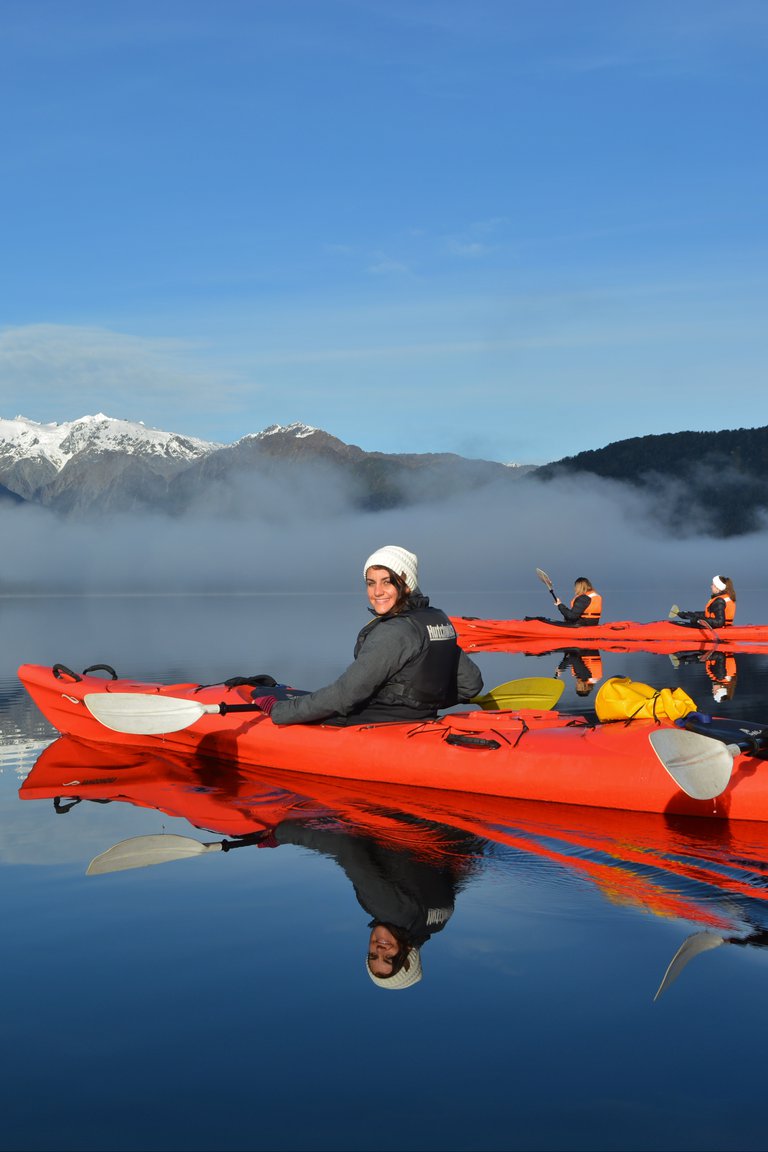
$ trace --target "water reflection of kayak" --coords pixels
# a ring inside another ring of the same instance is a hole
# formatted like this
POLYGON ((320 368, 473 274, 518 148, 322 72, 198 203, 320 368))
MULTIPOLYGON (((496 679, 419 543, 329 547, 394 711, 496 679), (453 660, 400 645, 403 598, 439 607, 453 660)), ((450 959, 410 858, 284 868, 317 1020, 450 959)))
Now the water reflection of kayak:
POLYGON ((768 901, 768 890, 753 882, 768 873, 768 824, 742 821, 734 823, 468 795, 446 790, 364 783, 309 774, 299 775, 261 768, 240 768, 207 759, 110 747, 61 736, 43 752, 19 790, 21 800, 53 800, 59 811, 83 802, 122 802, 187 820, 194 828, 229 837, 254 838, 289 820, 357 832, 436 861, 455 851, 454 838, 444 836, 446 826, 477 839, 542 858, 591 880, 613 902, 642 906, 660 915, 693 919, 708 926, 733 930, 733 921, 708 900, 699 902, 698 894, 712 888, 731 897, 768 901))
POLYGON ((636 908, 658 917, 694 922, 700 929, 677 950, 657 994, 667 987, 694 955, 723 943, 763 944, 768 936, 759 926, 768 896, 763 880, 768 872, 768 824, 743 821, 734 823, 470 795, 438 789, 410 788, 235 766, 200 758, 113 747, 62 737, 45 749, 19 791, 23 800, 53 800, 58 812, 70 811, 82 802, 120 802, 186 819, 193 828, 233 838, 212 844, 173 834, 133 837, 97 856, 95 872, 122 870, 240 846, 298 844, 332 855, 367 897, 361 901, 369 910, 378 887, 369 890, 364 865, 370 856, 378 879, 383 859, 390 862, 389 873, 399 876, 401 870, 431 891, 434 877, 460 884, 489 855, 503 868, 498 849, 512 851, 511 860, 536 859, 595 886, 611 904, 636 908))
POLYGON ((758 750, 768 739, 768 730, 727 720, 712 723, 706 736, 680 731, 672 722, 655 720, 593 724, 588 718, 549 711, 461 711, 432 721, 339 727, 330 724, 278 726, 250 703, 251 688, 184 684, 164 686, 25 664, 18 675, 45 716, 61 732, 102 743, 206 756, 244 766, 257 765, 297 772, 420 787, 436 787, 470 793, 609 808, 735 819, 768 820, 768 776, 758 750))

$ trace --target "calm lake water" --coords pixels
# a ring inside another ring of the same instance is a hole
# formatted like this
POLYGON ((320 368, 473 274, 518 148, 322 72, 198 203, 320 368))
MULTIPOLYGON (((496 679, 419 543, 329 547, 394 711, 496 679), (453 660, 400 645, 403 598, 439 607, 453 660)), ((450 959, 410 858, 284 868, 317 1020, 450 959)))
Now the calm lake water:
MULTIPOLYGON (((768 902, 768 829, 750 828, 460 797, 438 809, 425 801, 392 800, 218 770, 210 765, 144 761, 107 752, 86 762, 44 722, 15 677, 19 663, 63 663, 77 670, 106 661, 123 676, 208 682, 261 672, 310 689, 328 681, 346 665, 366 607, 358 596, 263 596, 0 598, 4 642, 0 667, 0 889, 5 910, 2 940, 4 1061, 0 1147, 5 1150, 239 1150, 766 1149, 768 1142, 764 1107, 768 902), (452 913, 422 946, 423 980, 395 994, 375 987, 364 970, 370 921, 391 889, 404 902, 423 897, 452 913), (125 838, 172 832, 210 845, 277 825, 277 842, 104 875, 85 876, 90 860, 125 838), (653 1001, 668 965, 688 938, 695 954, 676 980, 653 1001)), ((668 656, 607 654, 602 672, 686 690, 703 709, 711 707, 711 681, 702 662, 673 664, 668 656)), ((508 617, 546 610, 540 594, 447 592, 432 595, 450 613, 508 617)), ((768 656, 739 656, 737 690, 718 711, 751 719, 768 719, 768 656)), ((553 676, 560 658, 484 652, 477 657, 488 687, 517 676, 553 676)), ((740 595, 739 621, 759 622, 766 590, 740 595)), ((613 618, 639 616, 636 597, 612 594, 613 618)), ((568 671, 561 709, 583 710, 568 671)), ((674 596, 686 608, 700 605, 701 588, 674 596)))

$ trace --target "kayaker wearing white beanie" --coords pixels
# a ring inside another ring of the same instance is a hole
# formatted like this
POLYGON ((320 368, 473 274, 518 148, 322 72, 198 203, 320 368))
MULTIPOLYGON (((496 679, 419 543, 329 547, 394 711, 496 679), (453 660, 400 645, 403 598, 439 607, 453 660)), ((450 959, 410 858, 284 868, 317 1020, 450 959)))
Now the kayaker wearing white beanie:
POLYGON ((726 576, 715 575, 712 580, 710 598, 703 611, 677 612, 679 618, 689 624, 696 626, 698 621, 702 621, 714 628, 722 628, 732 624, 735 618, 736 608, 736 595, 732 580, 726 576))
POLYGON ((254 699, 277 725, 324 721, 336 724, 375 723, 436 718, 439 710, 470 700, 482 691, 483 682, 479 667, 459 648, 454 627, 443 611, 430 606, 428 598, 422 594, 418 584, 418 556, 399 546, 387 545, 372 552, 362 567, 373 618, 358 634, 353 662, 332 685, 280 702, 266 694, 254 699))

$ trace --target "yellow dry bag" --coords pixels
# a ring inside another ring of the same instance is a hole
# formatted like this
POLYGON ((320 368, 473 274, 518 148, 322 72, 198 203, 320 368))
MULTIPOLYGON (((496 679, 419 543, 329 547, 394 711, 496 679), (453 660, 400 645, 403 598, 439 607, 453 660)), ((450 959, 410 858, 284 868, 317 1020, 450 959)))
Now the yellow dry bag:
POLYGON ((626 677, 614 677, 605 681, 595 696, 595 711, 600 721, 641 719, 675 720, 697 710, 696 703, 680 688, 668 688, 656 689, 644 683, 633 681, 626 677))

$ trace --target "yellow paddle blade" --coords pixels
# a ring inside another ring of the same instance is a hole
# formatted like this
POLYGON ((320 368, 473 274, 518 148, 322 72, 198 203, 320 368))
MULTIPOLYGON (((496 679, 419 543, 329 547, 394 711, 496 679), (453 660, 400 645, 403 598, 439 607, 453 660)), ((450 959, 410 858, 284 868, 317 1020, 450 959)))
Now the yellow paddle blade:
POLYGON ((482 695, 476 697, 471 701, 485 710, 518 710, 522 709, 547 710, 554 708, 564 689, 564 681, 552 678, 532 677, 514 680, 501 684, 482 695))

